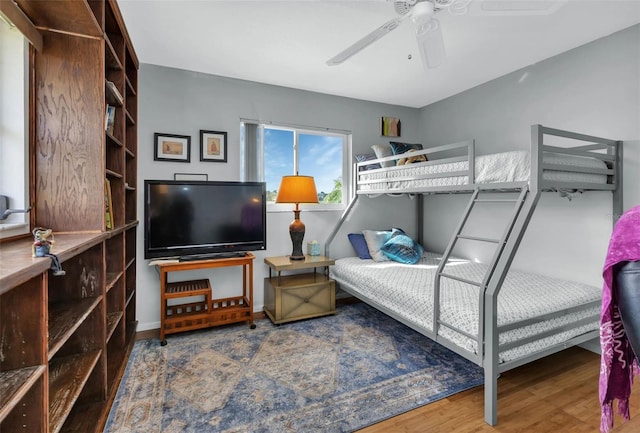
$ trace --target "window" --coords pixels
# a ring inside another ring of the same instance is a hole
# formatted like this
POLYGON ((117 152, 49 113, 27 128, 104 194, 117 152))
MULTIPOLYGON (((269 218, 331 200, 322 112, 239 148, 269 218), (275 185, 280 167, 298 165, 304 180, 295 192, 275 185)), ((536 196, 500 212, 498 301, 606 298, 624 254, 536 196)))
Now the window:
MULTIPOLYGON (((24 209, 29 206, 28 123, 29 98, 28 83, 29 44, 20 31, 0 18, 0 159, 0 194, 9 198, 8 208, 15 209, 24 209)), ((28 233, 29 229, 29 215, 25 213, 15 213, 10 215, 5 219, 0 219, 0 239, 28 233)))
POLYGON ((351 136, 347 132, 252 123, 247 121, 241 124, 242 155, 244 180, 256 180, 266 182, 267 196, 270 210, 278 210, 275 200, 282 176, 294 174, 313 176, 318 194, 319 210, 343 209, 350 198, 350 148, 351 136))

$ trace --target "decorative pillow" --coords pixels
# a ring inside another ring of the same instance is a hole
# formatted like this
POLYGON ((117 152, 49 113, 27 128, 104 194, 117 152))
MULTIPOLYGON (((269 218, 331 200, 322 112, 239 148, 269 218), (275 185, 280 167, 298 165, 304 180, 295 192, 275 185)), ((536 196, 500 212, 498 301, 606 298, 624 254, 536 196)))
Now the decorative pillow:
POLYGON ((370 255, 373 260, 377 262, 385 261, 389 261, 389 259, 381 250, 382 246, 388 241, 391 236, 391 231, 364 230, 363 233, 368 249, 370 255))
MULTIPOLYGON (((372 160, 376 159, 376 155, 372 153, 370 154, 359 154, 355 155, 355 158, 356 162, 363 162, 372 160)), ((382 166, 378 163, 371 163, 373 164, 369 164, 362 166, 360 166, 360 170, 364 171, 369 170, 380 168, 382 166)))
POLYGON ((347 235, 350 242, 356 253, 360 259, 370 259, 372 258, 369 252, 367 244, 363 234, 361 233, 351 233, 347 235))
POLYGON ((389 142, 393 155, 398 155, 403 154, 412 149, 417 150, 423 150, 422 144, 416 144, 397 142, 389 142))
POLYGON ((420 162, 424 162, 428 160, 427 159, 426 155, 422 154, 418 155, 413 155, 411 154, 416 152, 418 151, 414 149, 410 149, 410 150, 403 154, 403 158, 399 159, 397 163, 397 165, 402 165, 420 162))
POLYGON ((424 253, 424 250, 422 246, 403 232, 395 229, 393 229, 389 238, 383 245, 381 248, 382 253, 391 260, 406 264, 414 264, 418 262, 424 253))
MULTIPOLYGON (((382 144, 374 144, 372 148, 377 158, 382 158, 392 156, 393 152, 390 145, 382 144)), ((395 165, 395 161, 391 160, 392 161, 385 161, 381 163, 382 167, 391 167, 395 165)))

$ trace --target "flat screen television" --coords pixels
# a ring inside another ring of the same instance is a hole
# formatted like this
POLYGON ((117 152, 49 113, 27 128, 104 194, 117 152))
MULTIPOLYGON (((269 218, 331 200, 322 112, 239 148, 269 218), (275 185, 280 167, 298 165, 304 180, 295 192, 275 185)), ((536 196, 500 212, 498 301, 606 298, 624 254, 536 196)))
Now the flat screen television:
POLYGON ((257 182, 145 180, 144 185, 144 249, 145 259, 177 257, 187 260, 191 258, 205 258, 266 249, 266 183, 257 182))

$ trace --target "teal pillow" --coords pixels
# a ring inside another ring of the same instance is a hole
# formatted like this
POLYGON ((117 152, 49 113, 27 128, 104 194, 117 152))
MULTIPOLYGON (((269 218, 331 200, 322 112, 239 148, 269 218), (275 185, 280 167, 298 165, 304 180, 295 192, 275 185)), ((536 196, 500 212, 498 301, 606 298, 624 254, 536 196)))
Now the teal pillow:
POLYGON ((410 150, 423 150, 422 144, 417 144, 398 142, 389 142, 390 146, 393 153, 393 155, 398 155, 403 154, 410 150))
POLYGON ((424 253, 423 247, 417 242, 400 230, 393 229, 390 238, 384 243, 380 249, 384 255, 391 260, 406 264, 414 264, 418 262, 424 253))

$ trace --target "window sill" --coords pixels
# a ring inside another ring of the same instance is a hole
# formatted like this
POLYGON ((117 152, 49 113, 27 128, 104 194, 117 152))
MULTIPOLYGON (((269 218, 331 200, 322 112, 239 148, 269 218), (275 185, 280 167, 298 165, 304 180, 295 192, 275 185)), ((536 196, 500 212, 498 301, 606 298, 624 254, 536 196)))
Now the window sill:
POLYGON ((0 239, 11 237, 15 236, 29 233, 29 225, 26 223, 0 223, 0 239))

